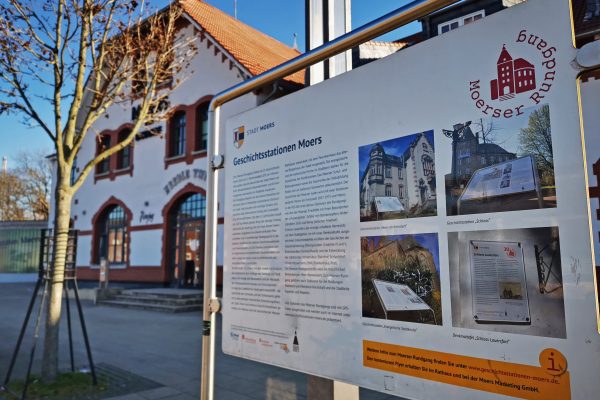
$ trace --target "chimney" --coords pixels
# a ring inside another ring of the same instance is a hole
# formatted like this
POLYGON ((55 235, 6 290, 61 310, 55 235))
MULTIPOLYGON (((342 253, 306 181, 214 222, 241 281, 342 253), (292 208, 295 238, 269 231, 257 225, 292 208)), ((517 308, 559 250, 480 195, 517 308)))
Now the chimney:
POLYGON ((7 156, 3 156, 2 163, 2 172, 5 173, 7 172, 8 162, 8 158, 7 156))

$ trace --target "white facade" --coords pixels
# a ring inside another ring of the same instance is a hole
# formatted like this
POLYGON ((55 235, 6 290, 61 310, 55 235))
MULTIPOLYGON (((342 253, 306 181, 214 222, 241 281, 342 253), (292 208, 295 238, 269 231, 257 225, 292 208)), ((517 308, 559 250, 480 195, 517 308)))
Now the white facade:
POLYGON ((404 152, 398 156, 387 154, 380 143, 371 146, 369 162, 361 180, 361 216, 369 216, 373 211, 373 203, 376 197, 397 197, 406 211, 419 207, 424 208, 428 207, 435 208, 435 163, 434 148, 424 133, 419 133, 404 152))
MULTIPOLYGON (((147 129, 160 129, 162 133, 132 142, 130 167, 123 170, 117 169, 115 160, 107 174, 91 173, 75 195, 72 206, 72 228, 79 230, 77 262, 79 279, 98 279, 99 260, 103 257, 100 240, 108 211, 118 206, 124 210, 127 222, 124 240, 110 236, 109 240, 118 245, 124 257, 112 258, 110 280, 134 282, 172 283, 173 264, 190 262, 188 253, 171 254, 170 246, 178 240, 172 237, 173 223, 167 221, 168 217, 183 199, 197 193, 206 198, 208 163, 206 151, 194 151, 188 148, 182 157, 168 157, 168 132, 171 123, 167 120, 148 126, 147 129)), ((180 31, 186 37, 193 35, 197 50, 190 65, 181 75, 186 80, 167 96, 171 112, 184 111, 186 116, 186 141, 194 140, 196 107, 207 104, 214 95, 248 78, 252 73, 216 39, 189 15, 183 16, 191 22, 180 31)), ((111 107, 104 117, 99 118, 88 133, 78 154, 75 169, 76 173, 96 154, 99 138, 108 133, 114 135, 132 123, 132 109, 133 105, 111 107)), ((223 124, 231 116, 257 106, 273 93, 271 87, 261 93, 246 95, 222 107, 221 120, 223 124)), ((193 227, 200 234, 196 239, 184 238, 186 247, 194 249, 196 261, 203 263, 201 244, 204 236, 203 217, 193 227)), ((222 250, 223 192, 219 197, 218 265, 222 266, 222 250)), ((200 284, 201 272, 196 264, 196 285, 200 284)), ((221 141, 232 138, 221 129, 221 141)), ((211 7, 203 3, 200 7, 211 7)), ((225 20, 229 24, 238 23, 225 20)))

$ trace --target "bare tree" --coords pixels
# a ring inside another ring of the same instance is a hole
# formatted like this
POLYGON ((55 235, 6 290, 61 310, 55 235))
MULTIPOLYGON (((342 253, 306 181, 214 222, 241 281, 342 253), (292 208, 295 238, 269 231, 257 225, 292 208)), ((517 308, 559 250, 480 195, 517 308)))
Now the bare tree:
POLYGON ((17 163, 16 172, 20 179, 23 187, 23 194, 22 201, 27 211, 28 219, 39 220, 48 220, 50 209, 50 197, 52 174, 51 165, 47 157, 49 155, 40 150, 35 152, 23 152, 18 156, 17 163))
POLYGON ((500 129, 496 126, 491 118, 485 120, 481 117, 480 120, 472 123, 475 128, 473 129, 480 133, 480 137, 482 141, 485 145, 487 143, 496 144, 500 145, 504 142, 498 140, 497 134, 500 129))
POLYGON ((50 295, 47 311, 42 375, 45 380, 54 380, 58 367, 58 335, 69 222, 73 196, 97 164, 129 145, 146 122, 159 120, 164 117, 164 109, 158 105, 180 81, 181 73, 187 65, 194 50, 191 42, 178 33, 180 9, 176 3, 147 17, 148 5, 142 0, 3 0, 0 4, 0 112, 20 114, 28 122, 39 126, 52 141, 56 155, 56 178, 54 198, 54 249, 51 270, 50 295), (82 166, 77 177, 72 182, 71 172, 78 153, 87 135, 93 132, 93 124, 112 107, 124 103, 138 107, 138 116, 128 136, 113 147, 103 149, 90 160, 77 160, 82 166), (50 110, 52 117, 45 120, 45 108, 50 110))
POLYGON ((18 176, 11 170, 0 172, 0 221, 19 221, 25 219, 25 210, 21 202, 22 186, 18 176))
POLYGON ((51 165, 42 151, 36 152, 22 152, 18 157, 16 167, 0 173, 0 220, 47 220, 49 213, 49 201, 51 186, 51 165))

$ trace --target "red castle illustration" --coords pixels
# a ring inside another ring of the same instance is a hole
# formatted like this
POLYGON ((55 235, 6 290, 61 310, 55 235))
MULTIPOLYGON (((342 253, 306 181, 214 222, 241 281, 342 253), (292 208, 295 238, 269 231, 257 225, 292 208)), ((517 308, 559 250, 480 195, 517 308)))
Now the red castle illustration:
POLYGON ((512 98, 517 94, 536 89, 535 67, 523 58, 513 59, 504 46, 503 47, 497 63, 497 68, 498 78, 491 81, 491 94, 492 100, 500 99, 501 101, 512 98))

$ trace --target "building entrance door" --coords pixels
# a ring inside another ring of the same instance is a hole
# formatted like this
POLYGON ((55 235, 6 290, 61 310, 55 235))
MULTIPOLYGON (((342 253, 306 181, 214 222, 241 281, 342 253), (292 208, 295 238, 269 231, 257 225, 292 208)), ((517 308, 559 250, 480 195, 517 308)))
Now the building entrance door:
POLYGON ((197 193, 184 197, 176 203, 169 213, 168 232, 167 242, 169 251, 168 256, 168 283, 170 287, 189 288, 195 288, 203 286, 204 238, 204 221, 205 199, 201 194, 197 193))
POLYGON ((194 220, 181 223, 178 229, 177 236, 177 249, 176 262, 174 266, 173 277, 172 283, 177 287, 189 288, 200 287, 203 282, 203 270, 202 266, 203 262, 204 238, 204 225, 202 221, 194 220))

